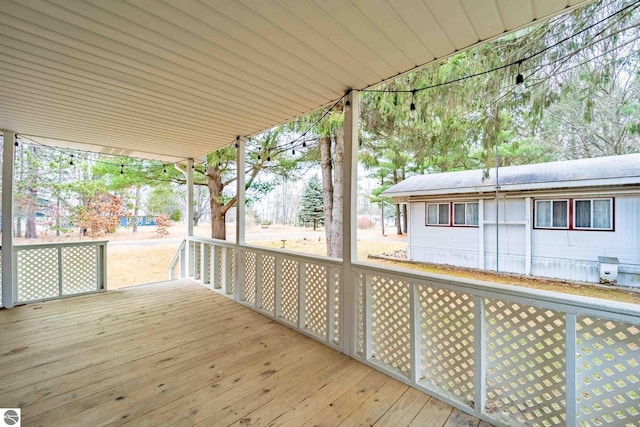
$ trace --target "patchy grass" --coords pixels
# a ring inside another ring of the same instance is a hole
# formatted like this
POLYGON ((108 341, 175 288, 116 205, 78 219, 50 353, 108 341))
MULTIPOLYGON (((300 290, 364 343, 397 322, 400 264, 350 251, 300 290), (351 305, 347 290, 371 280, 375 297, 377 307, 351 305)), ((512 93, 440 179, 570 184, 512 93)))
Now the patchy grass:
MULTIPOLYGON (((392 240, 388 242, 374 241, 358 241, 357 250, 358 259, 362 260, 366 260, 370 254, 388 253, 393 251, 406 248, 406 242, 400 241, 394 241, 392 240)), ((326 256, 326 245, 324 240, 319 241, 316 239, 297 239, 295 240, 286 240, 284 249, 313 255, 326 256)), ((248 242, 248 244, 274 249, 282 249, 283 245, 282 241, 260 241, 258 242, 248 242)))
POLYGON ((127 286, 169 280, 168 267, 179 245, 166 243, 168 244, 146 245, 125 245, 108 247, 107 256, 107 289, 116 289, 127 286))
POLYGON ((457 268, 450 266, 443 266, 374 258, 370 257, 368 261, 392 267, 403 268, 429 273, 441 274, 470 279, 479 280, 509 285, 543 290, 595 298, 629 303, 640 304, 640 293, 612 288, 608 288, 603 285, 570 283, 551 279, 505 275, 497 275, 488 271, 483 271, 457 268))
MULTIPOLYGON (((456 277, 479 280, 516 286, 615 301, 640 304, 640 293, 596 285, 569 283, 547 279, 519 276, 499 275, 486 271, 473 270, 447 266, 413 263, 395 260, 368 258, 369 254, 378 254, 387 253, 406 248, 406 240, 390 235, 387 239, 358 240, 358 259, 391 267, 404 268, 421 272, 450 275, 456 277)), ((138 284, 168 280, 168 266, 178 247, 177 243, 159 243, 148 245, 140 244, 108 246, 108 288, 113 289, 138 284)), ((322 236, 315 235, 306 238, 286 239, 285 250, 322 256, 326 253, 325 241, 322 236)), ((251 236, 248 236, 248 243, 258 246, 274 249, 281 249, 283 244, 281 240, 251 241, 251 236)), ((285 230, 268 230, 272 234, 279 234, 286 236, 285 230)), ((175 236, 184 236, 183 231, 179 229, 174 232, 175 236)), ((151 237, 140 234, 135 237, 144 239, 151 237)))

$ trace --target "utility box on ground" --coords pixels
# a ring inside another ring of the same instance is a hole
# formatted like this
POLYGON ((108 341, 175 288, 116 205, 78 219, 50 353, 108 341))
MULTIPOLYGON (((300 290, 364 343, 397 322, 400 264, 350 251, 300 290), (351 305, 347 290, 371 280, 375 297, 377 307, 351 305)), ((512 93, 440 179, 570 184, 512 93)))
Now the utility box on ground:
POLYGON ((619 262, 618 258, 614 257, 610 257, 598 256, 599 263, 600 277, 600 283, 612 285, 617 283, 618 268, 619 262))

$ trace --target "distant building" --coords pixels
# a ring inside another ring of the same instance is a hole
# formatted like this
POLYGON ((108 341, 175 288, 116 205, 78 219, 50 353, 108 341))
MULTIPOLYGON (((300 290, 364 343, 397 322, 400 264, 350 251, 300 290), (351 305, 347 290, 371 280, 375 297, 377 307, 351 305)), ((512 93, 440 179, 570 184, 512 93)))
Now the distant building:
POLYGON ((135 218, 133 215, 120 218, 120 225, 124 227, 129 227, 133 225, 136 221, 138 226, 156 226, 156 217, 152 215, 146 215, 142 214, 144 215, 139 215, 135 218))
POLYGON ((598 283, 601 275, 599 257, 614 257, 619 261, 617 283, 626 286, 640 286, 640 154, 626 155, 498 168, 498 207, 496 211, 496 169, 491 169, 488 179, 483 179, 484 170, 477 170, 413 176, 386 190, 383 194, 398 203, 407 203, 409 207, 408 256, 411 260, 490 270, 496 269, 497 258, 499 271, 598 283))

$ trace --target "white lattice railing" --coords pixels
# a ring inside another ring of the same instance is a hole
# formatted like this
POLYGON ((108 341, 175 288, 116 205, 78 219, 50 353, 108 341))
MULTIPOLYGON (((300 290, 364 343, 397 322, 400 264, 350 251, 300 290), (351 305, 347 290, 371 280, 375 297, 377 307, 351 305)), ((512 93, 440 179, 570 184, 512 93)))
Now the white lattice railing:
POLYGON ((59 243, 26 245, 15 245, 13 249, 14 253, 14 270, 13 281, 15 300, 19 303, 30 302, 101 291, 106 289, 106 247, 107 241, 91 241, 87 242, 59 243))
POLYGON ((357 306, 357 354, 359 358, 402 380, 441 398, 470 413, 499 425, 550 426, 640 426, 640 309, 629 304, 607 304, 584 298, 518 289, 472 281, 420 276, 403 271, 356 266, 357 306))
POLYGON ((190 253, 189 271, 191 276, 214 289, 233 298, 237 301, 334 347, 339 347, 340 339, 340 301, 342 277, 342 262, 320 257, 309 256, 246 246, 241 246, 211 239, 197 238, 189 238, 186 245, 190 253))
POLYGON ((289 325, 354 357, 388 374, 495 425, 514 426, 640 426, 640 311, 637 306, 467 280, 354 264, 344 271, 342 262, 280 251, 236 245, 208 239, 190 239, 192 276, 240 302, 289 325), (355 300, 347 304, 345 288, 349 284, 355 285, 355 300), (346 318, 353 317, 356 324, 348 326, 341 321, 341 307, 346 318), (341 338, 340 330, 354 334, 353 339, 341 338), (354 348, 345 348, 350 341, 354 348))

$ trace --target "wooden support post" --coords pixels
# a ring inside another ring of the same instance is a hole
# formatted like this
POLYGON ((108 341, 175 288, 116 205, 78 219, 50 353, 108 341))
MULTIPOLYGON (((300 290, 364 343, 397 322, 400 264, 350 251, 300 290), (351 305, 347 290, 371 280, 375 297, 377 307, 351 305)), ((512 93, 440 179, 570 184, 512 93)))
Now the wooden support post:
POLYGON ((344 128, 343 191, 343 281, 341 303, 341 314, 340 319, 342 352, 348 355, 355 356, 356 352, 355 340, 356 336, 356 317, 357 310, 355 274, 353 272, 352 264, 357 258, 356 218, 357 206, 357 176, 358 146, 359 100, 358 91, 352 89, 347 96, 345 102, 349 102, 350 108, 345 108, 344 128))
POLYGON ((16 137, 15 132, 9 131, 3 131, 2 194, 2 302, 2 306, 6 308, 12 308, 17 297, 17 293, 14 287, 15 271, 14 267, 13 234, 13 183, 14 179, 13 175, 14 159, 16 137))

